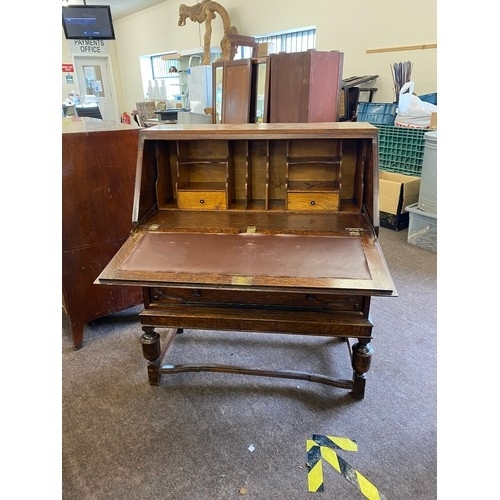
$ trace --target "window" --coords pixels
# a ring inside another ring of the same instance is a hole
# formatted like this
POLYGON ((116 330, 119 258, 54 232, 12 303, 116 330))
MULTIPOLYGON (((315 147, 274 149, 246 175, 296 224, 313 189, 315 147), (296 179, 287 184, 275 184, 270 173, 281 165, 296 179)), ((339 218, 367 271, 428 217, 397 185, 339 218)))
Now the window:
POLYGON ((257 36, 256 40, 260 43, 266 42, 271 43, 275 43, 275 52, 301 52, 316 48, 315 47, 316 39, 316 27, 311 27, 295 31, 283 32, 266 36, 257 36))
POLYGON ((176 57, 177 53, 171 54, 167 53, 141 57, 140 61, 144 95, 145 99, 164 100, 175 100, 182 95, 181 82, 179 77, 180 63, 180 59, 176 57))
POLYGON ((162 55, 152 56, 151 59, 152 73, 153 79, 160 78, 172 78, 173 74, 177 73, 180 68, 180 58, 171 58, 167 55, 163 54, 162 55))
MULTIPOLYGON (((267 43, 273 46, 272 52, 276 53, 283 52, 301 52, 316 48, 315 47, 316 39, 316 27, 310 27, 297 30, 280 32, 263 36, 254 36, 255 40, 259 43, 267 43)), ((251 58, 251 49, 248 47, 242 47, 241 54, 237 54, 236 59, 251 58)))

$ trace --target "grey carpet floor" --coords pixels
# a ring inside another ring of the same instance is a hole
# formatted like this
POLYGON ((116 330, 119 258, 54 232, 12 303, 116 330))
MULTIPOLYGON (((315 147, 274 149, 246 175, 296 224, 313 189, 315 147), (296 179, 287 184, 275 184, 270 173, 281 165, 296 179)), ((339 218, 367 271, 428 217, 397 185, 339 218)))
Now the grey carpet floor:
MULTIPOLYGON (((338 450, 336 454, 373 485, 382 497, 393 500, 429 500, 437 498, 436 388, 436 326, 437 300, 436 253, 407 243, 407 230, 396 232, 381 227, 380 241, 399 294, 397 298, 373 298, 372 308, 374 354, 363 401, 354 401, 347 391, 310 382, 216 373, 185 373, 163 377, 160 387, 149 386, 140 343, 139 306, 93 322, 85 328, 83 349, 73 352, 68 319, 63 313, 62 360, 62 497, 66 500, 150 499, 199 500, 247 498, 296 500, 313 498, 360 499, 365 496, 324 459, 322 464, 324 492, 309 492, 306 444, 315 435, 346 437, 357 442, 357 452, 338 450)), ((351 374, 346 344, 337 340, 229 332, 187 330, 178 336, 168 356, 178 362, 241 363, 263 367, 276 366, 297 370, 310 369, 348 379, 351 374)))

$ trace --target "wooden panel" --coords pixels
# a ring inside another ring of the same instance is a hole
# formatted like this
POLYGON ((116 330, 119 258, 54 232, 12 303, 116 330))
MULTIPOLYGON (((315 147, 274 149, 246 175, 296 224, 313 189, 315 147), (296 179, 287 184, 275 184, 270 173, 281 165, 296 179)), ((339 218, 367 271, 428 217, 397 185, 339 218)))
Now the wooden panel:
POLYGON ((177 305, 181 303, 188 305, 218 305, 222 303, 236 307, 242 303, 246 303, 261 306, 272 304, 279 306, 300 308, 302 310, 312 310, 349 313, 359 315, 363 314, 366 297, 346 295, 336 296, 331 294, 311 293, 302 291, 285 294, 264 291, 240 290, 236 294, 234 290, 215 290, 199 288, 189 289, 170 287, 153 287, 148 289, 149 301, 152 304, 156 303, 162 306, 177 305))
POLYGON ((222 114, 221 123, 233 124, 248 123, 250 119, 251 85, 252 77, 252 63, 251 59, 234 61, 226 61, 224 64, 223 87, 222 108, 222 114))
POLYGON ((66 133, 63 126, 62 143, 62 282, 64 307, 70 318, 74 348, 82 346, 84 325, 89 321, 141 303, 143 294, 138 287, 105 287, 94 285, 94 281, 129 235, 132 224, 132 210, 138 139, 139 130, 129 126, 117 125, 98 120, 100 126, 93 128, 91 118, 84 118, 72 125, 71 130, 66 133))

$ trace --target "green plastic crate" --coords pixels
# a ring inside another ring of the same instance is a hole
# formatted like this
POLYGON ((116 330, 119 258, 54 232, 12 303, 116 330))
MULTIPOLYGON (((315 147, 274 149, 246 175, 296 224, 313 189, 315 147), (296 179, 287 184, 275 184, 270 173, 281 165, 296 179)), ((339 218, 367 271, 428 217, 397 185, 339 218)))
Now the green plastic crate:
POLYGON ((430 130, 426 129, 420 129, 399 127, 387 125, 377 125, 379 132, 379 168, 382 170, 417 176, 421 176, 424 152, 425 141, 424 134, 430 130))

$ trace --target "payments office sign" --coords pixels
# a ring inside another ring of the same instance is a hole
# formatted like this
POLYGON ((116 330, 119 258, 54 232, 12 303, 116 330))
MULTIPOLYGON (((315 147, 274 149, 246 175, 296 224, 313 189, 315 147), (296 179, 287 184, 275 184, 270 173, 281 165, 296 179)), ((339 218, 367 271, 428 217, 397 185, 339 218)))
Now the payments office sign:
POLYGON ((74 55, 96 55, 109 54, 109 45, 107 41, 103 40, 68 40, 68 44, 70 51, 74 55))

